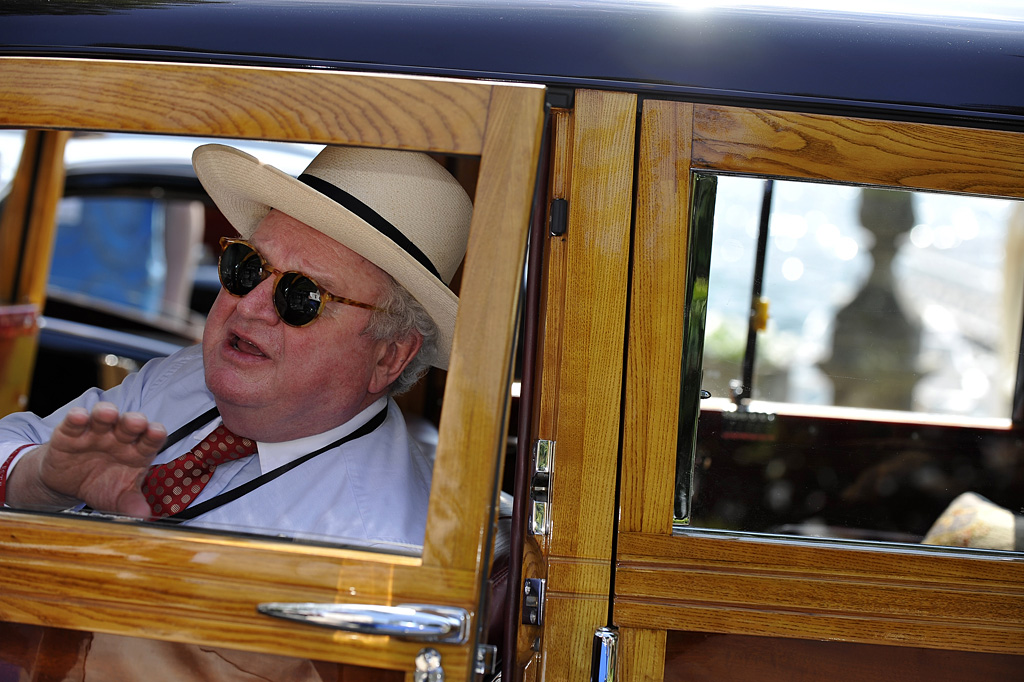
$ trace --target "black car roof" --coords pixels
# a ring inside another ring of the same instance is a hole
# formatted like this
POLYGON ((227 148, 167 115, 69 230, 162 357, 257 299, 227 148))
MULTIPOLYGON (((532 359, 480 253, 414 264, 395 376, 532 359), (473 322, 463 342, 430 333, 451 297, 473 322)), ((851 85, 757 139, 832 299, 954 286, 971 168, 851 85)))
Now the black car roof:
POLYGON ((942 2, 886 2, 887 11, 849 11, 800 8, 764 1, 749 0, 745 6, 720 2, 651 2, 543 0, 457 0, 406 2, 301 0, 6 0, 0 8, 0 54, 122 58, 336 68, 538 82, 554 86, 606 88, 701 101, 924 120, 957 120, 964 124, 1024 128, 1024 9, 1007 2, 951 3, 968 9, 945 15, 914 14, 921 7, 942 8, 942 2))

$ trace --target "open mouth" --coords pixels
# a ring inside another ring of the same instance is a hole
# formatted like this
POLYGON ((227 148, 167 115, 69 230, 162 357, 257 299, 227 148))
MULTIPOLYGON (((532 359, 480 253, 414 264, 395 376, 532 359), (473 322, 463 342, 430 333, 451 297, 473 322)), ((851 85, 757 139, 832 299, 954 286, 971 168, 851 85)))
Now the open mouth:
POLYGON ((258 346, 247 340, 237 335, 233 335, 230 340, 229 345, 235 350, 242 353, 250 355, 263 357, 265 355, 258 346))

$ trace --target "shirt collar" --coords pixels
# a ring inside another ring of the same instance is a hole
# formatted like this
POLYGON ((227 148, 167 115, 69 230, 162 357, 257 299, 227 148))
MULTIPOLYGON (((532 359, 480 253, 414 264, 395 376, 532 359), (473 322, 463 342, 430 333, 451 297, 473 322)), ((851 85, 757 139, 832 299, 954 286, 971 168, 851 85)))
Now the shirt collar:
POLYGON ((257 452, 262 474, 271 471, 300 457, 324 447, 356 430, 384 408, 388 401, 388 397, 382 397, 346 422, 330 430, 311 436, 289 441, 268 443, 257 441, 257 452))

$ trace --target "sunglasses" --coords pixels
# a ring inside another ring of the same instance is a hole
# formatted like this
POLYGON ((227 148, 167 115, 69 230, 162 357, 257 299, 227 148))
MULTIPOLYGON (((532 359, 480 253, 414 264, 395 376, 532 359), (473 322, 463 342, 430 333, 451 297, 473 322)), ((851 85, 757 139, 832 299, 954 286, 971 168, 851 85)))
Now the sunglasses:
POLYGON ((219 276, 224 289, 233 296, 244 297, 272 274, 276 276, 273 293, 273 299, 276 311, 282 321, 293 327, 304 327, 315 321, 321 314, 326 303, 330 301, 374 311, 382 310, 375 306, 333 294, 322 288, 310 277, 298 271, 283 272, 269 265, 259 252, 246 240, 221 237, 220 242, 222 253, 219 260, 219 276))

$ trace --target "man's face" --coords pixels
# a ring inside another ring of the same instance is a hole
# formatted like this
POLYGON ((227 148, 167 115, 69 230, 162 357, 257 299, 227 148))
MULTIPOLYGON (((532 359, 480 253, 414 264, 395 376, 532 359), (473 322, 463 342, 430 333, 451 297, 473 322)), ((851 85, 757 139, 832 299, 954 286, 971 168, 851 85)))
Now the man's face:
MULTIPOLYGON (((307 327, 295 328, 281 321, 271 298, 276 277, 270 276, 242 299, 221 291, 212 308, 205 327, 203 346, 206 383, 215 397, 227 427, 242 435, 271 443, 316 434, 346 421, 380 397, 390 382, 380 364, 387 359, 389 344, 361 334, 372 311, 329 301, 320 317, 307 327)), ((374 305, 387 285, 387 275, 373 264, 331 238, 275 209, 262 221, 249 241, 259 250, 268 264, 282 271, 300 271, 316 280, 324 290, 374 305)))

